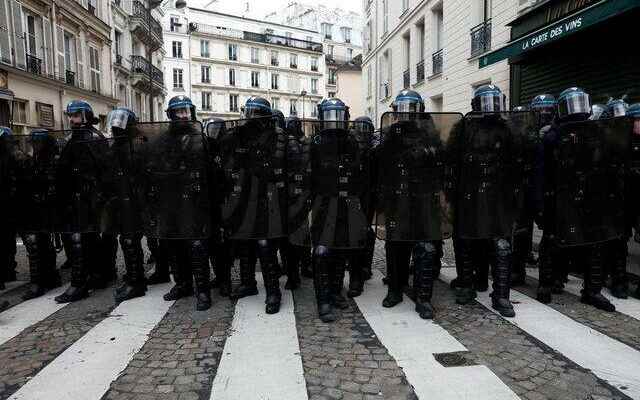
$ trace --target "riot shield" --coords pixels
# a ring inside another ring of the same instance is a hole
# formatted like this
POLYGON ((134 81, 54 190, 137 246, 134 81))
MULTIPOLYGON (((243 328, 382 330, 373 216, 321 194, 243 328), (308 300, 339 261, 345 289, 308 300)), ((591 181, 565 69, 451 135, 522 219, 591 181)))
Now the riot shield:
POLYGON ((502 112, 500 113, 469 113, 464 118, 463 130, 453 134, 453 146, 457 159, 454 164, 457 181, 455 191, 455 235, 464 239, 486 239, 494 237, 512 237, 515 222, 520 216, 523 208, 525 183, 524 162, 527 149, 526 143, 532 132, 536 130, 537 118, 533 112, 502 112))
POLYGON ((286 136, 283 130, 276 127, 274 119, 270 117, 249 119, 226 121, 225 134, 219 142, 221 159, 225 180, 229 182, 230 190, 222 205, 222 216, 223 226, 233 239, 246 240, 273 239, 287 236, 287 179, 285 166, 286 158, 286 136))
POLYGON ((607 119, 563 124, 559 126, 559 144, 555 159, 555 232, 559 246, 576 246, 600 243, 624 237, 626 224, 624 211, 625 175, 630 161, 632 121, 628 117, 607 119))
POLYGON ((141 196, 143 230, 147 237, 166 239, 205 239, 211 235, 211 220, 208 181, 209 167, 206 140, 199 121, 173 121, 168 122, 140 123, 136 125, 136 135, 132 143, 133 153, 135 161, 134 182, 139 188, 141 196))
POLYGON ((363 147, 355 135, 349 134, 354 125, 346 122, 343 130, 323 126, 323 122, 319 122, 320 132, 311 138, 310 151, 311 175, 311 237, 313 246, 323 246, 334 249, 359 249, 365 247, 370 226, 362 202, 363 198, 370 190, 370 164, 363 147))
POLYGON ((288 223, 289 241, 294 245, 307 247, 311 246, 310 229, 311 187, 310 138, 315 134, 319 132, 319 121, 315 120, 300 120, 303 135, 300 139, 290 136, 288 137, 287 144, 288 211, 288 223))
POLYGON ((376 232, 379 239, 394 241, 431 241, 445 239, 451 237, 453 228, 453 211, 447 191, 452 183, 449 165, 451 158, 449 146, 452 130, 460 125, 463 117, 460 113, 398 113, 388 112, 383 115, 381 121, 381 142, 376 151, 378 203, 376 218, 376 232))
POLYGON ((10 211, 5 220, 13 224, 18 232, 53 232, 55 225, 55 218, 56 188, 55 181, 57 164, 60 156, 61 145, 64 141, 61 136, 54 133, 37 135, 13 135, 0 138, 4 172, 2 173, 5 177, 3 187, 4 201, 10 211))
POLYGON ((109 167, 109 143, 100 133, 91 129, 75 129, 75 130, 53 133, 57 135, 65 135, 65 143, 59 159, 56 175, 56 231, 64 233, 85 233, 102 231, 102 217, 109 190, 105 172, 109 167))

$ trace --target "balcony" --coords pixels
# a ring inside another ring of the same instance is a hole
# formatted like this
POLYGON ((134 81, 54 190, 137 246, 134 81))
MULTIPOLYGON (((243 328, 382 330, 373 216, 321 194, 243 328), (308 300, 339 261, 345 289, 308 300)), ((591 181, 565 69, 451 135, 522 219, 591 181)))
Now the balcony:
POLYGON ((130 28, 133 34, 142 42, 149 46, 151 51, 154 51, 163 46, 163 33, 161 24, 156 19, 151 16, 151 11, 146 8, 140 1, 137 0, 132 3, 132 14, 130 20, 130 28))
POLYGON ((66 70, 64 79, 66 84, 72 86, 76 86, 75 72, 74 71, 66 70))
POLYGON ((326 53, 325 58, 327 64, 336 65, 344 65, 348 64, 353 63, 354 58, 353 57, 343 56, 338 56, 331 54, 327 54, 326 53))
POLYGON ((311 51, 319 53, 323 53, 323 45, 320 43, 280 36, 269 33, 258 33, 231 29, 224 27, 198 23, 190 23, 189 28, 191 32, 196 32, 215 35, 261 43, 282 46, 311 51))
POLYGON ((408 89, 410 86, 410 70, 408 69, 403 72, 403 77, 404 89, 408 89))
POLYGON ((38 75, 42 75, 42 60, 30 54, 26 54, 26 67, 27 71, 33 74, 38 75))
POLYGON ((491 19, 484 22, 471 29, 470 35, 471 37, 471 58, 475 57, 487 52, 491 49, 491 37, 492 29, 491 19))
POLYGON ((163 93, 164 87, 163 72, 159 69, 151 64, 147 59, 141 56, 135 55, 131 57, 132 81, 132 85, 139 90, 156 95, 163 93))
POLYGON ((280 60, 273 58, 271 60, 271 65, 274 66, 279 66, 279 61, 280 60))
POLYGON ((416 64, 416 79, 417 83, 423 82, 425 78, 425 65, 424 60, 423 60, 416 64))
POLYGON ((432 54, 432 74, 433 76, 441 74, 443 69, 443 49, 440 49, 440 50, 432 54))

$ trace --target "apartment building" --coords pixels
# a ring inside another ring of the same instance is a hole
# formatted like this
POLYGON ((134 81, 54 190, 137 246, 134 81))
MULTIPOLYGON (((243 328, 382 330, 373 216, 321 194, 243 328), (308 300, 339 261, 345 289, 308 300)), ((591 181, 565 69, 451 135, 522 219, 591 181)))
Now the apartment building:
POLYGON ((238 118, 242 107, 248 97, 258 95, 270 100, 273 108, 281 110, 285 116, 295 115, 307 118, 317 117, 316 105, 325 95, 325 67, 322 44, 318 32, 305 29, 189 7, 177 10, 170 3, 164 10, 163 23, 166 55, 163 66, 168 99, 179 94, 188 95, 197 107, 199 120, 215 117, 238 118))
POLYGON ((397 93, 406 88, 415 90, 422 95, 429 111, 447 111, 470 112, 473 91, 480 85, 491 83, 498 85, 509 98, 510 86, 510 71, 508 61, 503 60, 482 68, 479 60, 490 51, 507 43, 510 38, 510 27, 506 25, 517 16, 524 0, 362 0, 365 14, 363 73, 363 100, 366 113, 374 120, 379 121, 383 113, 390 110, 390 105, 397 93))
POLYGON ((132 109, 141 121, 156 121, 165 119, 164 106, 166 92, 162 67, 162 61, 165 55, 163 44, 163 31, 161 23, 164 13, 157 2, 151 2, 147 0, 112 0, 112 30, 113 90, 114 95, 118 100, 118 106, 126 107, 132 109))
MULTIPOLYGON (((349 70, 351 76, 358 70, 352 66, 345 68, 341 68, 345 65, 352 64, 355 57, 362 54, 362 28, 364 24, 364 20, 361 14, 339 8, 329 8, 323 5, 312 5, 296 2, 290 2, 284 10, 275 10, 264 18, 269 21, 319 32, 324 46, 325 61, 327 77, 326 82, 326 91, 327 97, 335 97, 337 90, 337 74, 339 69, 349 70)), ((347 85, 356 91, 361 87, 347 85)), ((356 93, 346 93, 350 97, 356 93)))
POLYGON ((112 77, 110 7, 108 0, 0 0, 0 124, 12 126, 16 133, 27 133, 34 127, 57 129, 65 127, 64 109, 67 103, 74 99, 82 99, 91 103, 97 116, 104 122, 107 112, 119 102, 112 95, 112 77))

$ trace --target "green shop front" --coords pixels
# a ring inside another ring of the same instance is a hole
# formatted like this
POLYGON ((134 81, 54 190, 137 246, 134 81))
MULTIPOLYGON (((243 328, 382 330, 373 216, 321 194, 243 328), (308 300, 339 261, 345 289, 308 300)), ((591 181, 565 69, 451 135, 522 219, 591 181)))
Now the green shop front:
POLYGON ((544 0, 510 23, 511 29, 511 40, 507 45, 483 56, 479 60, 480 69, 507 58, 510 65, 510 89, 512 106, 529 104, 532 98, 541 93, 550 93, 557 96, 562 90, 572 86, 582 87, 591 95, 593 103, 605 103, 610 97, 619 98, 626 94, 628 103, 640 102, 640 0, 544 0))

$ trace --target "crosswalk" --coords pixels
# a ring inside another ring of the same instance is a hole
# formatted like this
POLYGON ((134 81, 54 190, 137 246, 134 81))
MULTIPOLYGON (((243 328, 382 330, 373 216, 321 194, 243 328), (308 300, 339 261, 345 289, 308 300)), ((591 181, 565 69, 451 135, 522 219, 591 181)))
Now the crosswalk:
MULTIPOLYGON (((466 347, 451 334, 448 327, 435 322, 420 319, 414 310, 414 304, 406 296, 402 303, 391 309, 383 308, 381 302, 386 292, 381 273, 376 270, 372 279, 366 283, 364 294, 354 300, 354 305, 401 370, 419 399, 484 399, 511 400, 522 398, 498 373, 485 365, 443 366, 433 355, 469 351, 466 347)), ((215 375, 211 379, 206 396, 214 400, 237 399, 312 399, 301 354, 295 311, 298 300, 290 291, 283 290, 281 311, 275 315, 265 315, 261 276, 256 275, 261 294, 239 300, 235 305, 234 316, 215 375)), ((147 341, 151 332, 167 314, 174 303, 163 301, 162 296, 171 285, 151 286, 145 297, 122 303, 78 340, 51 361, 7 398, 18 400, 34 399, 97 400, 101 399, 147 341)), ((503 320, 585 369, 631 398, 640 400, 640 351, 592 329, 516 290, 511 291, 517 314, 515 318, 503 320)), ((24 302, 0 313, 0 356, 3 347, 12 345, 11 339, 65 308, 52 300, 65 288, 60 288, 40 298, 24 302)), ((619 311, 638 320, 640 300, 616 300, 619 311)), ((440 278, 447 283, 455 277, 455 268, 445 267, 440 278)), ((491 301, 487 292, 480 293, 477 302, 491 311, 491 301)), ((568 293, 579 294, 580 280, 574 277, 566 289, 568 293)), ((529 275, 535 277, 537 270, 528 270, 529 275)))

